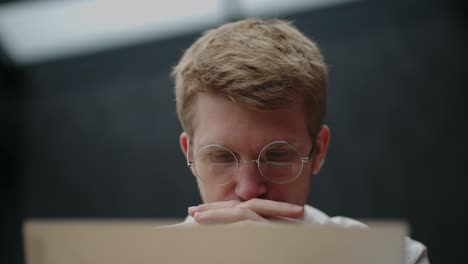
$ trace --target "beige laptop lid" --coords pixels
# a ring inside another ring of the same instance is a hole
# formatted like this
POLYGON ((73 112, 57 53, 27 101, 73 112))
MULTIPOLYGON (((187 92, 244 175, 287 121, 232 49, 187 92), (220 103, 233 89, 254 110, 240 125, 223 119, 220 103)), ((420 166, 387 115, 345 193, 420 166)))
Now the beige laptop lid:
POLYGON ((84 264, 99 263, 103 264, 138 263, 201 263, 205 264, 216 263, 306 263, 335 264, 339 263, 356 264, 402 264, 404 257, 404 238, 406 231, 405 225, 397 223, 373 225, 371 229, 341 228, 329 226, 301 225, 288 226, 274 225, 233 227, 159 228, 159 222, 74 221, 27 221, 23 227, 26 264, 84 264))

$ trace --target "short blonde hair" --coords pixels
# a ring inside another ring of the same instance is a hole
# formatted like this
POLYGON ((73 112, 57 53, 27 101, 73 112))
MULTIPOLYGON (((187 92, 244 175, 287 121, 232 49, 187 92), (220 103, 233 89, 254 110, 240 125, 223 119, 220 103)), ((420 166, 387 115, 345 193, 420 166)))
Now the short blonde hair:
POLYGON ((172 75, 175 80, 175 89, 177 113, 182 126, 189 136, 193 136, 194 128, 193 124, 194 114, 192 108, 193 100, 198 93, 205 92, 225 97, 232 101, 255 109, 266 110, 279 109, 286 106, 298 97, 304 98, 308 113, 308 129, 312 136, 322 124, 326 109, 327 68, 318 46, 295 28, 290 22, 274 19, 269 20, 253 19, 248 19, 225 24, 215 29, 208 30, 187 49, 178 64, 174 67, 172 75))

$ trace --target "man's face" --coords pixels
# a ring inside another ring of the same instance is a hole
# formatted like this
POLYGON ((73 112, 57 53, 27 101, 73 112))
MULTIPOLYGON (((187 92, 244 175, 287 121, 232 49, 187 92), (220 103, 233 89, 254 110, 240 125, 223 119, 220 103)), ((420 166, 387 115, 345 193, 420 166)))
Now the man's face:
MULTIPOLYGON (((195 111, 194 134, 190 141, 190 158, 203 147, 210 144, 218 144, 226 147, 236 154, 240 160, 255 160, 264 146, 275 141, 286 141, 296 147, 302 157, 307 156, 312 148, 313 141, 308 132, 306 120, 306 114, 304 103, 299 99, 283 109, 268 111, 262 111, 249 109, 217 96, 201 93, 195 99, 193 110, 195 111)), ((256 163, 245 163, 241 164, 237 175, 231 183, 221 186, 209 184, 197 179, 199 190, 204 203, 232 200, 244 201, 256 198, 285 202, 300 205, 304 205, 308 197, 312 175, 317 173, 327 150, 329 134, 327 126, 323 126, 318 133, 316 151, 311 160, 305 163, 302 171, 299 177, 290 183, 280 184, 269 182, 259 171, 256 163)), ((183 150, 186 155, 188 140, 186 133, 181 134, 181 145, 183 150)))

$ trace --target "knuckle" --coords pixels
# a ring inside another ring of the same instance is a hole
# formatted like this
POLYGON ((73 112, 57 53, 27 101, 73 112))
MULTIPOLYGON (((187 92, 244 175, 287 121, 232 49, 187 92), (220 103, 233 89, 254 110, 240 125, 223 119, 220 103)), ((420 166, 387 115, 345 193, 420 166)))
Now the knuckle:
POLYGON ((198 211, 202 211, 206 210, 206 208, 210 205, 208 204, 200 204, 202 205, 198 205, 197 208, 198 211))
POLYGON ((246 201, 250 203, 248 204, 254 204, 259 203, 260 199, 258 198, 254 198, 252 199, 248 200, 250 201, 246 201))
POLYGON ((258 198, 255 198, 251 199, 241 204, 245 207, 249 207, 249 208, 254 204, 258 202, 258 198))
POLYGON ((235 217, 239 219, 245 219, 248 214, 249 209, 245 207, 236 207, 234 213, 235 217))
POLYGON ((249 201, 252 201, 254 203, 256 203, 260 201, 260 199, 258 198, 254 198, 249 201))

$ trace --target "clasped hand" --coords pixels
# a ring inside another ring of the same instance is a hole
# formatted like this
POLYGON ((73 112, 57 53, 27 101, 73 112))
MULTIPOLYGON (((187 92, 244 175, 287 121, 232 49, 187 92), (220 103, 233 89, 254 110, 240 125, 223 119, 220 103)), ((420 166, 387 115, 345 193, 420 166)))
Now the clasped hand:
POLYGON ((303 216, 305 207, 293 204, 255 198, 244 202, 234 200, 209 203, 202 204, 198 206, 188 207, 188 214, 193 217, 198 224, 230 224, 248 221, 249 222, 268 222, 272 221, 291 222, 299 223, 303 216))

